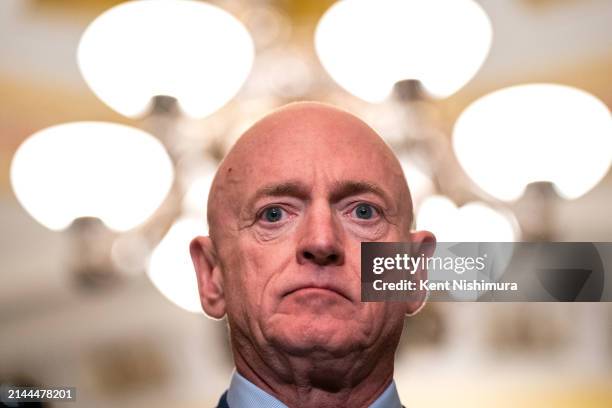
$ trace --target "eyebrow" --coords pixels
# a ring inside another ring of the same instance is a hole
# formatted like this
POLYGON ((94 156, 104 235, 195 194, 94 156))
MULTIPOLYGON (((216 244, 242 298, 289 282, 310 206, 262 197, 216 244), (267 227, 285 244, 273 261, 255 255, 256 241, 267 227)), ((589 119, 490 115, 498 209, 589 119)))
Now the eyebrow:
POLYGON ((381 188, 374 183, 363 181, 352 181, 347 181, 336 182, 329 197, 331 202, 337 202, 347 197, 365 193, 372 193, 381 197, 387 204, 392 202, 388 194, 381 188))
POLYGON ((251 209, 258 200, 263 197, 272 197, 289 196, 301 199, 306 199, 310 193, 310 189, 304 184, 295 180, 290 180, 285 182, 266 185, 257 190, 252 198, 248 201, 247 208, 251 209))
POLYGON ((303 198, 307 196, 310 190, 302 183, 297 181, 290 181, 277 184, 266 185, 258 190, 255 196, 257 197, 266 196, 294 196, 299 198, 303 198))

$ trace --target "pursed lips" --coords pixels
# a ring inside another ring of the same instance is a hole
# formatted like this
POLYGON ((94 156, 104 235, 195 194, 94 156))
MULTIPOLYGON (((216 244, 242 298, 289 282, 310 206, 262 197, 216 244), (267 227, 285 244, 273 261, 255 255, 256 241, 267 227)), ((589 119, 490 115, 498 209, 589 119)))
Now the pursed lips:
POLYGON ((293 285, 289 288, 283 293, 283 297, 290 295, 302 290, 312 289, 319 290, 324 290, 332 292, 343 297, 349 301, 353 301, 345 289, 336 284, 326 283, 308 282, 304 282, 304 283, 293 285))

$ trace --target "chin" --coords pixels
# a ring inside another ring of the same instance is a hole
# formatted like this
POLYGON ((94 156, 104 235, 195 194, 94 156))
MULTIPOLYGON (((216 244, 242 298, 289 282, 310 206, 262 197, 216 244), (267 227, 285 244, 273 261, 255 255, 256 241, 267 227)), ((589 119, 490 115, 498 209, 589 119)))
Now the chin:
POLYGON ((356 326, 354 321, 349 322, 345 319, 338 319, 330 315, 319 316, 307 315, 296 316, 290 315, 284 315, 270 325, 267 335, 269 341, 277 347, 292 355, 303 356, 322 353, 327 354, 332 358, 341 356, 363 348, 366 344, 362 329, 356 326))

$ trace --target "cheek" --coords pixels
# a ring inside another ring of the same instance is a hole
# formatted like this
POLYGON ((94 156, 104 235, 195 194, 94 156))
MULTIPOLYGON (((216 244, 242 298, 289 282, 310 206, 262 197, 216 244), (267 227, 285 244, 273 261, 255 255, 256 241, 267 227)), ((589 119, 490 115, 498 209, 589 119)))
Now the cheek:
POLYGON ((293 233, 294 235, 296 229, 299 224, 299 220, 297 216, 291 214, 291 218, 282 222, 277 226, 272 226, 266 227, 255 225, 250 232, 252 240, 262 245, 276 245, 279 240, 287 240, 293 233))
POLYGON ((402 220, 397 220, 393 219, 392 222, 384 218, 371 223, 356 221, 344 216, 341 219, 342 228, 349 237, 360 242, 370 242, 374 241, 389 242, 399 242, 406 239, 406 233, 410 228, 406 229, 405 224, 402 220))
POLYGON ((386 342, 388 341, 392 343, 397 341, 402 330, 404 317, 403 308, 399 305, 392 305, 387 303, 377 302, 367 302, 361 304, 360 309, 354 313, 351 323, 346 324, 351 327, 348 334, 359 337, 364 346, 370 346, 377 342, 386 342))
POLYGON ((359 293, 361 288, 361 245, 362 239, 351 239, 346 241, 345 246, 346 255, 345 260, 348 271, 350 274, 350 281, 345 282, 348 284, 354 282, 358 287, 359 293))
POLYGON ((384 337, 397 335, 402 329, 406 308, 404 304, 400 302, 367 302, 366 304, 369 308, 368 313, 365 314, 368 318, 372 319, 371 327, 373 331, 384 337))
POLYGON ((296 255, 291 240, 278 241, 273 244, 263 245, 253 241, 249 236, 239 240, 237 245, 231 250, 227 257, 232 260, 226 274, 230 280, 226 283, 227 294, 231 296, 229 311, 240 309, 243 314, 252 314, 256 311, 265 313, 266 305, 270 300, 275 298, 274 284, 296 255))
POLYGON ((378 241, 382 239, 387 233, 389 229, 389 225, 386 221, 382 221, 372 225, 361 225, 352 221, 348 220, 343 220, 343 226, 344 230, 354 238, 360 242, 363 241, 378 241))

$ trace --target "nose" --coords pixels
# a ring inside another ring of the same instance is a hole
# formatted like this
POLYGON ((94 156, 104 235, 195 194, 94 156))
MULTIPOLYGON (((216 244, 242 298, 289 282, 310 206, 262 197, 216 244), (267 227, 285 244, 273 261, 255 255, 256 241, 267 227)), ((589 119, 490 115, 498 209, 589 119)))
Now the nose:
POLYGON ((343 264, 345 258, 343 244, 343 237, 341 224, 334 218, 332 210, 327 203, 316 206, 313 204, 306 216, 299 232, 299 242, 297 248, 297 260, 299 264, 306 264, 311 263, 321 266, 337 266, 343 264))

